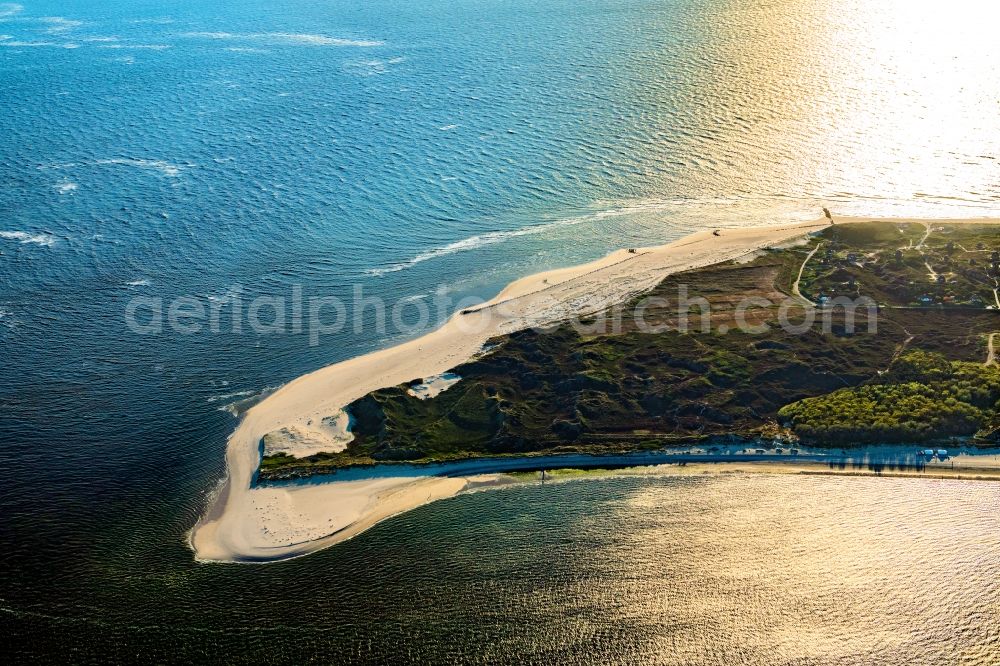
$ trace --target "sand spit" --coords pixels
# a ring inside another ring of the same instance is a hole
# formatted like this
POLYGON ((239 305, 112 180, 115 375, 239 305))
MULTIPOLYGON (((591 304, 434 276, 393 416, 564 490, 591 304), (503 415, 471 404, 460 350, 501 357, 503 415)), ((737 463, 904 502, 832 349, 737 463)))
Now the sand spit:
MULTIPOLYGON (((592 263, 535 274, 511 283, 484 307, 456 315, 438 329, 418 339, 317 370, 291 382, 248 410, 229 440, 226 451, 227 475, 210 501, 208 510, 190 532, 190 544, 198 561, 265 562, 300 556, 350 538, 384 519, 426 503, 453 495, 481 482, 468 478, 440 477, 401 477, 257 488, 251 484, 259 462, 261 438, 283 428, 305 443, 334 437, 318 425, 328 417, 339 414, 344 406, 374 390, 441 375, 474 356, 489 338, 525 328, 553 323, 574 315, 595 312, 650 289, 670 274, 731 260, 820 231, 830 224, 826 219, 801 224, 703 231, 663 246, 616 251, 592 263)), ((930 224, 992 222, 991 220, 892 220, 930 224)), ((879 218, 835 218, 837 225, 879 218)))

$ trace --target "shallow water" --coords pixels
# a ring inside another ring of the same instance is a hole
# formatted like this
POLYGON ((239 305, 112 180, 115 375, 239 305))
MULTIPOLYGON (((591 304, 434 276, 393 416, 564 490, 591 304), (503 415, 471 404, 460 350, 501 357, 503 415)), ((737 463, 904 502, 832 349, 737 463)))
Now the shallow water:
POLYGON ((706 477, 618 478, 555 482, 473 493, 426 506, 382 524, 354 540, 306 558, 278 564, 189 567, 181 557, 149 561, 141 572, 110 551, 99 568, 105 587, 93 590, 84 608, 66 597, 8 617, 19 635, 39 645, 77 646, 81 652, 177 659, 233 657, 238 661, 395 660, 540 663, 843 664, 994 664, 1000 651, 996 614, 1000 598, 995 552, 1000 545, 1000 484, 902 479, 723 475, 706 477))
MULTIPOLYGON (((148 655, 256 659, 328 654, 499 658, 521 648, 568 658, 570 645, 623 661, 723 639, 722 624, 694 642, 696 632, 665 632, 684 617, 644 615, 657 584, 610 567, 597 545, 621 539, 634 552, 647 521, 586 495, 632 496, 619 486, 560 486, 556 514, 569 527, 608 511, 622 519, 564 532, 525 490, 458 498, 387 523, 344 547, 292 563, 263 568, 195 566, 184 539, 223 470, 222 451, 235 419, 225 408, 313 369, 416 334, 431 325, 410 308, 383 333, 350 327, 311 346, 308 331, 264 335, 223 325, 219 333, 136 335, 124 323, 131 298, 192 296, 205 305, 237 293, 291 298, 296 284, 309 296, 373 295, 412 303, 446 294, 457 309, 460 296, 489 296, 518 275, 595 258, 610 249, 671 241, 693 229, 805 219, 827 204, 838 213, 974 216, 1000 212, 997 165, 1000 149, 995 8, 961 0, 947 4, 814 0, 776 4, 715 0, 396 1, 188 3, 40 0, 0 4, 0 446, 6 479, 0 487, 3 624, 39 655, 134 653, 124 645, 141 645, 148 655), (563 605, 591 571, 608 580, 582 613, 563 605), (481 557, 481 517, 505 547, 481 557), (462 550, 437 536, 447 525, 462 550), (538 523, 562 540, 539 538, 538 523)), ((956 616, 975 595, 971 586, 947 597, 935 586, 942 627, 882 655, 940 643, 977 620, 956 616)), ((821 595, 811 626, 854 627, 876 647, 887 621, 854 623, 854 611, 821 595)), ((746 631, 774 642, 772 614, 750 610, 746 631)), ((906 496, 948 486, 889 481, 906 496)), ((925 557, 950 559, 951 541, 926 543, 925 557)), ((992 532, 968 519, 969 543, 986 543, 992 532)), ((890 610, 875 601, 857 612, 879 617, 890 610)), ((697 604, 666 597, 687 614, 697 604)), ((733 657, 732 646, 702 652, 733 657)), ((743 536, 727 540, 734 559, 743 536)))

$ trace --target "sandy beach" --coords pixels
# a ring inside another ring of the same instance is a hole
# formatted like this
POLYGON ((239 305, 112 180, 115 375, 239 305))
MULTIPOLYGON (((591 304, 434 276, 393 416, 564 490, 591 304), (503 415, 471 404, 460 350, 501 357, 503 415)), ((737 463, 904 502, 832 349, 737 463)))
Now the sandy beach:
MULTIPOLYGON (((338 414, 344 406, 374 390, 422 378, 436 377, 473 357, 491 337, 599 310, 650 289, 670 274, 727 261, 822 230, 830 223, 822 219, 798 224, 721 230, 718 236, 708 229, 663 246, 619 250, 588 264, 536 274, 511 283, 490 302, 456 315, 440 328, 410 342, 332 365, 294 380, 250 409, 229 439, 226 451, 227 475, 209 501, 209 508, 190 533, 190 544, 198 561, 235 562, 265 562, 300 556, 350 538, 388 517, 486 483, 481 477, 399 477, 273 487, 251 487, 259 461, 261 439, 265 434, 284 428, 294 430, 315 451, 331 433, 322 426, 324 418, 338 414)), ((974 218, 969 220, 892 220, 938 224, 996 221, 974 218)), ((838 224, 885 218, 835 218, 838 224)), ((333 437, 328 450, 343 446, 333 437)), ((819 466, 806 464, 807 471, 823 471, 819 466)))

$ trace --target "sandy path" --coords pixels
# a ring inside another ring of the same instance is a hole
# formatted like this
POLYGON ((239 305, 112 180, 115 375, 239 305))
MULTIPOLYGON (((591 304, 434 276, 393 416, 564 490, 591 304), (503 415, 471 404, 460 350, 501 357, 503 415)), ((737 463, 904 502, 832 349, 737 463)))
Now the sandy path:
POLYGON ((928 271, 928 276, 931 283, 936 283, 939 275, 930 265, 929 263, 925 261, 925 266, 928 271))
POLYGON ((926 242, 929 238, 932 232, 933 227, 932 222, 926 221, 920 221, 925 226, 926 230, 924 235, 915 247, 918 250, 922 250, 926 242))
POLYGON ((818 251, 823 244, 824 243, 819 243, 807 256, 800 267, 798 274, 792 289, 795 296, 802 300, 803 303, 814 308, 817 305, 803 296, 800 290, 800 284, 805 268, 808 263, 818 251))
MULTIPOLYGON (((723 230, 719 237, 706 230, 664 246, 639 249, 635 255, 621 250, 588 264, 536 274, 511 283, 492 302, 495 306, 467 314, 457 314, 440 328, 416 340, 329 366, 294 380, 250 409, 229 439, 226 451, 227 474, 210 500, 209 509, 191 530, 189 540, 198 561, 271 561, 301 555, 349 538, 383 519, 431 501, 460 492, 468 482, 466 478, 408 477, 277 487, 252 487, 251 483, 259 461, 259 444, 264 434, 285 427, 296 426, 304 430, 373 390, 445 372, 475 355, 490 337, 602 309, 654 286, 669 274, 730 260, 825 228, 830 222, 823 220, 793 225, 723 230)), ((870 219, 838 220, 842 224, 870 219)))

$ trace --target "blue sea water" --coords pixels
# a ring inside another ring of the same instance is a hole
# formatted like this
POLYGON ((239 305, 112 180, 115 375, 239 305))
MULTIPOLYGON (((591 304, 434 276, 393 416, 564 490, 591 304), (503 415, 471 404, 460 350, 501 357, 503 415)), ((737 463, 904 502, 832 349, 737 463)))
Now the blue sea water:
MULTIPOLYGON (((382 333, 349 329, 311 344, 308 331, 259 334, 250 329, 138 335, 125 324, 131 299, 191 297, 207 305, 229 296, 334 296, 349 302, 357 290, 389 301, 491 296, 516 276, 595 258, 613 248, 667 242, 697 229, 813 218, 823 204, 840 213, 976 216, 1000 213, 997 53, 982 3, 960 1, 946 11, 901 2, 754 2, 735 0, 305 0, 220 3, 142 0, 0 2, 0 454, 5 472, 0 494, 4 617, 19 636, 39 633, 38 655, 60 651, 60 631, 127 644, 138 628, 161 624, 151 595, 162 599, 175 623, 209 590, 223 590, 234 581, 194 565, 183 541, 222 472, 224 443, 236 420, 227 407, 317 368, 419 333, 412 311, 382 333), (111 609, 123 599, 143 607, 133 627, 111 609)), ((270 601, 288 609, 268 621, 293 626, 292 601, 276 599, 291 567, 265 573, 270 601)), ((243 617, 232 631, 249 637, 255 601, 241 598, 243 617)), ((188 627, 227 631, 215 615, 188 627)))

